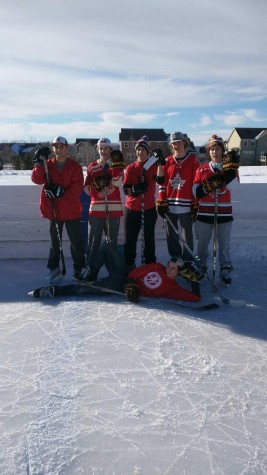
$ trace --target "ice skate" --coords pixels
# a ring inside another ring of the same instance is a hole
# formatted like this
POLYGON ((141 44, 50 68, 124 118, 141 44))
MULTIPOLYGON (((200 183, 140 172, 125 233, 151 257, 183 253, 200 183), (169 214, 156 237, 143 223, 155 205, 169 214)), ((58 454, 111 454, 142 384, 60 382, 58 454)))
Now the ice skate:
POLYGON ((230 276, 230 272, 234 269, 233 268, 230 264, 228 265, 221 266, 220 273, 220 278, 223 283, 228 286, 229 285, 231 284, 232 280, 230 276))
POLYGON ((48 297, 53 298, 55 295, 55 288, 54 286, 50 286, 48 287, 44 287, 38 288, 33 291, 29 292, 28 295, 32 295, 35 298, 39 298, 48 297))

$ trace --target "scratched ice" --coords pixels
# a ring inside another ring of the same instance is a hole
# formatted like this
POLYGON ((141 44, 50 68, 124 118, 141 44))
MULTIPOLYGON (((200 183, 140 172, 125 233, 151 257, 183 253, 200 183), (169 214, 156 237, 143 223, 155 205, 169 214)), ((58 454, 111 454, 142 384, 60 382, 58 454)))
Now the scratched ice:
MULTIPOLYGON (((267 282, 266 259, 267 213, 264 208, 260 226, 255 226, 254 219, 236 220, 233 230, 232 250, 234 267, 232 288, 222 290, 230 298, 245 299, 247 307, 231 307, 219 302, 221 308, 204 313, 151 301, 136 305, 129 304, 117 296, 35 300, 26 293, 41 283, 40 270, 45 269, 46 260, 37 259, 1 259, 0 350, 0 441, 1 445, 0 472, 5 475, 72 475, 76 474, 111 475, 175 475, 179 474, 192 475, 262 475, 267 473, 267 345, 266 294, 267 282), (252 242, 245 241, 244 222, 252 242)), ((202 286, 203 302, 216 301, 206 281, 202 286)), ((158 242, 158 257, 162 262, 166 259, 165 242, 158 242)), ((259 207, 255 196, 255 213, 259 207)), ((67 258, 67 268, 72 266, 67 258)))

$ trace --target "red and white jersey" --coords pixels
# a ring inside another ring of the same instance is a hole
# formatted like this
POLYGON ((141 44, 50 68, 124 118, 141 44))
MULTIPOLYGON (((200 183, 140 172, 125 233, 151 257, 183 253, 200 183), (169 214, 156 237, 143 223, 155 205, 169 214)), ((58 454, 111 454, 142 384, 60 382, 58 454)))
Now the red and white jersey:
MULTIPOLYGON (((104 165, 97 160, 91 163, 87 168, 87 174, 84 185, 84 191, 91 196, 91 200, 89 212, 89 215, 105 218, 106 214, 105 190, 97 191, 91 185, 92 179, 103 174, 103 169, 104 165)), ((111 181, 110 185, 106 187, 107 194, 108 210, 110 218, 120 217, 123 215, 123 211, 120 191, 120 187, 122 183, 122 169, 109 167, 105 173, 111 175, 111 181)))
MULTIPOLYGON (((144 193, 144 209, 146 210, 155 207, 155 198, 156 182, 154 177, 157 175, 157 171, 158 165, 154 164, 145 172, 144 176, 144 180, 148 185, 148 189, 146 193, 144 193)), ((123 180, 124 184, 133 186, 141 182, 142 178, 143 168, 146 162, 142 163, 138 161, 136 161, 127 166, 124 173, 124 178, 123 180)), ((132 210, 136 211, 140 211, 142 206, 142 195, 134 197, 135 196, 126 196, 126 207, 132 210)))
MULTIPOLYGON (((233 221, 232 212, 231 193, 226 184, 223 184, 219 192, 218 197, 218 211, 217 215, 219 224, 221 222, 233 221)), ((199 206, 197 215, 197 219, 201 221, 208 222, 212 222, 214 218, 215 210, 215 191, 213 191, 199 199, 199 206)), ((204 180, 209 177, 216 173, 211 165, 212 161, 204 164, 199 167, 196 173, 194 181, 193 190, 194 191, 198 185, 202 185, 204 180)))
POLYGON ((175 279, 167 278, 166 271, 166 267, 160 263, 151 263, 134 269, 129 273, 129 277, 134 279, 139 288, 141 296, 154 297, 161 297, 186 301, 197 302, 201 299, 190 291, 179 286, 175 279))
POLYGON ((164 184, 159 186, 159 200, 167 200, 169 205, 169 211, 176 214, 190 212, 192 202, 194 199, 192 191, 192 187, 196 171, 199 166, 198 158, 194 152, 189 151, 183 159, 179 160, 173 155, 168 156, 166 159, 166 164, 163 166, 165 178, 164 184))

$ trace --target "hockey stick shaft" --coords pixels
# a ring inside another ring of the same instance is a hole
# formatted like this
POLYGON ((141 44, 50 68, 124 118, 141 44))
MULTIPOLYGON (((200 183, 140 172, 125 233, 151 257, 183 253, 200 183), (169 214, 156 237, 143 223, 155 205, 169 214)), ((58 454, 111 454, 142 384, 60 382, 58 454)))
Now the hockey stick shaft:
POLYGON ((110 229, 109 215, 108 198, 108 194, 107 187, 105 187, 104 190, 105 209, 106 229, 107 233, 106 237, 106 241, 109 243, 111 242, 110 229))
MULTIPOLYGON (((189 304, 188 306, 186 303, 182 303, 173 299, 170 299, 162 297, 155 298, 151 297, 141 297, 140 301, 150 301, 159 302, 165 304, 169 304, 193 310, 202 310, 200 311, 214 309, 219 307, 219 305, 215 303, 208 304, 204 305, 198 305, 194 306, 189 304)), ((110 294, 118 295, 121 296, 126 297, 126 294, 123 292, 106 288, 101 286, 97 286, 88 282, 85 282, 81 281, 75 284, 78 286, 85 287, 87 287, 110 294)))
POLYGON ((216 292, 217 291, 216 284, 216 271, 217 251, 217 230, 218 222, 217 218, 218 214, 218 202, 219 190, 217 189, 215 190, 214 205, 214 212, 213 241, 213 257, 212 278, 212 292, 216 292))
MULTIPOLYGON (((142 193, 141 198, 141 265, 142 267, 145 263, 145 239, 144 232, 145 222, 145 218, 144 214, 145 208, 144 200, 145 198, 144 193, 142 193)), ((143 172, 141 180, 143 184, 145 180, 144 174, 143 172)))
MULTIPOLYGON (((59 249, 62 265, 62 275, 66 275, 66 268, 64 255, 63 251, 62 240, 60 233, 60 232, 55 206, 54 199, 51 199, 51 203, 52 209, 55 225, 57 236, 58 241, 59 249)), ((47 159, 43 158, 43 161, 47 183, 48 184, 50 184, 50 179, 46 160, 47 159)))
MULTIPOLYGON (((109 243, 111 242, 110 229, 109 212, 108 199, 108 190, 107 186, 105 186, 103 192, 104 190, 105 213, 106 227, 106 239, 107 243, 109 243)), ((109 165, 110 164, 106 163, 105 164, 103 167, 102 173, 104 176, 109 168, 109 165)))

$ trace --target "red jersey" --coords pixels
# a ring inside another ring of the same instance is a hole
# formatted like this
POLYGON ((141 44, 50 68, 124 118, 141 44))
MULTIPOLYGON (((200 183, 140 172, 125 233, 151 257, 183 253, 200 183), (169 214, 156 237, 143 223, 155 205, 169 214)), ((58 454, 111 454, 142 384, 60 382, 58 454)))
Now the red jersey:
POLYGON ((201 299, 192 292, 179 286, 175 280, 166 276, 166 267, 160 263, 152 263, 134 269, 129 273, 129 277, 134 279, 139 288, 141 295, 149 297, 161 297, 186 301, 197 302, 201 299))
MULTIPOLYGON (((83 173, 82 168, 76 161, 69 157, 68 156, 62 170, 58 165, 56 158, 51 158, 47 160, 47 165, 50 183, 54 185, 62 186, 64 190, 64 193, 60 200, 56 199, 53 201, 57 218, 60 221, 79 219, 81 215, 82 209, 80 198, 83 188, 83 173)), ((54 215, 52 209, 51 199, 45 196, 44 190, 44 186, 43 186, 40 198, 40 209, 42 217, 49 219, 54 219, 54 215)), ((33 183, 43 185, 47 184, 47 180, 44 166, 36 167, 33 168, 31 178, 33 183)))
POLYGON ((199 162, 195 152, 189 151, 183 159, 179 160, 173 155, 168 156, 166 159, 166 164, 163 166, 165 178, 164 184, 159 186, 159 200, 167 200, 169 205, 169 211, 176 214, 190 212, 192 202, 195 201, 192 192, 192 187, 195 174, 199 166, 199 162))
MULTIPOLYGON (((155 199, 156 181, 154 177, 157 175, 157 171, 158 165, 154 164, 145 172, 144 176, 144 180, 148 185, 148 189, 146 193, 144 193, 144 209, 146 210, 155 207, 155 199)), ((136 161, 126 167, 124 174, 124 184, 133 186, 141 182, 142 178, 143 168, 146 162, 142 163, 138 161, 136 161)), ((132 210, 136 211, 140 211, 142 206, 142 195, 135 196, 126 196, 126 207, 132 210)))
MULTIPOLYGON (((224 183, 219 191, 218 200, 218 211, 217 218, 219 223, 225 222, 233 220, 232 213, 231 192, 224 183)), ((214 219, 215 209, 215 191, 213 191, 199 199, 199 206, 197 215, 197 219, 204 222, 212 223, 214 219)), ((215 172, 211 165, 211 162, 203 164, 199 167, 196 173, 194 181, 194 185, 202 185, 204 180, 209 177, 216 173, 215 172)))
MULTIPOLYGON (((89 212, 90 215, 103 218, 106 216, 105 197, 105 190, 97 191, 92 187, 90 186, 92 179, 103 174, 103 166, 105 165, 98 162, 100 161, 96 160, 91 163, 87 168, 87 175, 85 181, 84 191, 91 196, 91 200, 89 212)), ((118 168, 113 168, 109 167, 106 173, 111 176, 111 183, 106 187, 107 193, 108 209, 110 218, 121 217, 123 214, 121 196, 120 191, 120 187, 122 183, 122 169, 118 168)))

